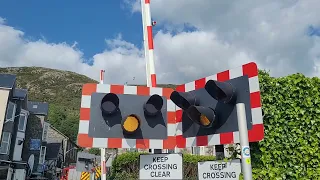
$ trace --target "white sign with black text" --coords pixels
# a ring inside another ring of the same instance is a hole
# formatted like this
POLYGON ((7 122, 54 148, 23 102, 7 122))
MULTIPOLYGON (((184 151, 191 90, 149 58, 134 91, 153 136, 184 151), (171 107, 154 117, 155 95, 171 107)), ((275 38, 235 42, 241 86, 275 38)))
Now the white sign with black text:
POLYGON ((241 164, 239 159, 235 159, 237 160, 227 161, 228 162, 222 161, 212 161, 198 162, 198 179, 201 180, 211 180, 215 179, 224 180, 239 180, 239 178, 241 171, 241 164))
POLYGON ((140 155, 140 164, 139 179, 144 180, 149 179, 147 180, 156 179, 168 179, 181 180, 183 179, 183 175, 182 154, 147 154, 145 155, 140 155))

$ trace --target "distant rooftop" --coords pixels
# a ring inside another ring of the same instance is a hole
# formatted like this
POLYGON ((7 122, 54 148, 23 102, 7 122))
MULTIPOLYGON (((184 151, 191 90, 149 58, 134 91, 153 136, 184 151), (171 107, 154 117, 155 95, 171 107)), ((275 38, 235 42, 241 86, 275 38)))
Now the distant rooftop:
POLYGON ((12 89, 14 85, 16 80, 16 76, 11 74, 0 74, 0 88, 3 88, 12 89))
POLYGON ((15 89, 14 92, 13 97, 16 98, 21 99, 25 99, 27 94, 27 90, 25 89, 15 89))
POLYGON ((27 106, 30 113, 38 115, 46 115, 44 116, 48 115, 48 111, 49 107, 48 103, 44 102, 38 102, 28 101, 28 105, 27 106))

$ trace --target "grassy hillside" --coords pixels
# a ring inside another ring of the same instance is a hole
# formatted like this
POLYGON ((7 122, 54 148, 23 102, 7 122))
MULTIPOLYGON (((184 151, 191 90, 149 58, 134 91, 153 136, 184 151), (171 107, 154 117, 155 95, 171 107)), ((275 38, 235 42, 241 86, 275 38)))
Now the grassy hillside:
MULTIPOLYGON (((33 67, 12 67, 8 68, 0 68, 0 73, 8 73, 17 75, 17 87, 22 88, 28 89, 28 99, 34 101, 49 102, 49 118, 50 123, 63 133, 75 140, 78 129, 79 116, 79 112, 81 97, 81 89, 83 84, 88 83, 96 83, 98 82, 85 76, 71 72, 45 68, 33 67)), ((161 87, 168 87, 175 88, 175 85, 158 85, 161 87)))

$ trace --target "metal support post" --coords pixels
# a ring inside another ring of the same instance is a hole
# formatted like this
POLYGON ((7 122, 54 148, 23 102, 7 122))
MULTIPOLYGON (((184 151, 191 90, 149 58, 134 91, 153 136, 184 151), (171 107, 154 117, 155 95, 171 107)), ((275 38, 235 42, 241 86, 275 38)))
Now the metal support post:
POLYGON ((99 149, 101 150, 101 180, 106 180, 106 149, 104 148, 99 149))
POLYGON ((90 173, 90 180, 95 180, 95 173, 90 173))
MULTIPOLYGON (((101 180, 106 180, 106 166, 105 168, 106 162, 106 148, 100 148, 101 162, 101 180)), ((104 76, 105 70, 100 70, 100 84, 103 84, 104 82, 104 76)))
POLYGON ((241 156, 242 171, 244 176, 244 180, 252 180, 252 168, 251 163, 250 150, 248 138, 248 133, 246 116, 245 105, 244 103, 237 103, 236 105, 238 124, 239 132, 240 136, 241 156))

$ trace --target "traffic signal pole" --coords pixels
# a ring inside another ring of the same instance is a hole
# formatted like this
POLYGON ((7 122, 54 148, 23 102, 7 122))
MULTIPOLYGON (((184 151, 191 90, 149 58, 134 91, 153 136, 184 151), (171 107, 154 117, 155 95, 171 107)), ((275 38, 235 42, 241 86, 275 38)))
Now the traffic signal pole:
MULTIPOLYGON (((101 180, 106 180, 106 166, 105 168, 106 164, 106 148, 100 148, 101 164, 101 180)), ((104 82, 104 74, 105 70, 100 70, 100 84, 103 84, 104 82)))
POLYGON ((237 103, 236 105, 238 124, 239 132, 240 136, 241 156, 242 171, 244 176, 244 180, 252 180, 252 168, 251 163, 250 150, 248 136, 247 122, 246 115, 245 104, 243 103, 237 103))
MULTIPOLYGON (((150 0, 141 0, 141 9, 142 19, 143 29, 144 45, 146 64, 146 71, 147 86, 150 87, 156 87, 156 76, 155 69, 154 56, 154 52, 152 28, 153 24, 152 25, 150 6, 150 0)), ((152 150, 151 148, 151 153, 162 153, 162 149, 156 149, 152 150)))

